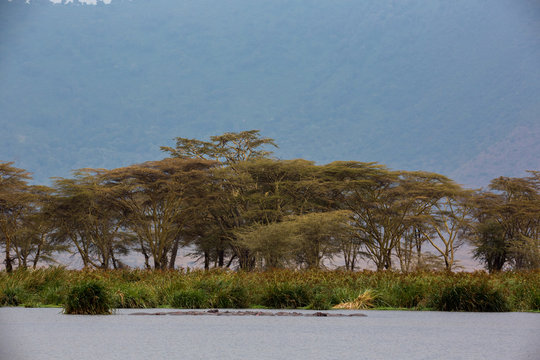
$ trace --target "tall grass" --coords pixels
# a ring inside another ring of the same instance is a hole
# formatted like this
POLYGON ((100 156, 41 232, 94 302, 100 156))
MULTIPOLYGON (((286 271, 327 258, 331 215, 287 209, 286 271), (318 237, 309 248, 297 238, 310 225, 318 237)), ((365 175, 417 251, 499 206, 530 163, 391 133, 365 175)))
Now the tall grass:
POLYGON ((374 308, 402 308, 420 310, 470 311, 540 311, 540 271, 533 272, 488 274, 484 272, 468 273, 421 273, 403 274, 392 272, 301 271, 237 272, 221 270, 184 272, 180 271, 157 271, 135 270, 103 271, 70 270, 60 267, 52 267, 47 269, 16 271, 10 274, 0 271, 0 306, 66 306, 76 285, 93 281, 102 285, 106 291, 112 308, 148 308, 163 307, 186 308, 245 308, 254 307, 328 309, 339 304, 363 300, 358 297, 367 292, 370 300, 361 307, 374 308))
POLYGON ((72 287, 65 298, 64 309, 64 314, 89 315, 105 315, 111 313, 112 304, 110 295, 105 285, 98 281, 94 280, 90 280, 79 283, 72 287))

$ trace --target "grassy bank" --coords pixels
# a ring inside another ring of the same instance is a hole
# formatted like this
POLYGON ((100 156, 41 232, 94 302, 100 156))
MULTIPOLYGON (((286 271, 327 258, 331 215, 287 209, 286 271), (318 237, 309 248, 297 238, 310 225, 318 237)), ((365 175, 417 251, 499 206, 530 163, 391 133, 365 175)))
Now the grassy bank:
POLYGON ((129 270, 115 271, 75 271, 62 268, 50 268, 33 271, 20 270, 10 274, 0 271, 0 306, 65 306, 70 303, 73 290, 85 283, 99 284, 103 287, 113 308, 151 308, 160 307, 183 308, 294 308, 329 309, 337 304, 356 301, 360 308, 399 308, 417 310, 467 311, 540 311, 540 272, 487 274, 482 272, 449 274, 445 273, 425 273, 403 274, 387 272, 297 271, 276 271, 260 273, 248 273, 224 271, 194 271, 190 272, 129 270))

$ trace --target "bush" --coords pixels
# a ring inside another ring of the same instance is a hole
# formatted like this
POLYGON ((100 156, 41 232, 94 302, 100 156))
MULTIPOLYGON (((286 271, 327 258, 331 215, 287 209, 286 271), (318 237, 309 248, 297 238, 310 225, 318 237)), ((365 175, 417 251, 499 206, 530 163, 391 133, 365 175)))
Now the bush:
POLYGON ((4 288, 0 295, 0 304, 4 306, 18 306, 26 302, 28 295, 26 291, 22 287, 18 286, 9 286, 4 288))
POLYGON ((262 299, 263 305, 272 308, 297 308, 306 306, 310 304, 311 300, 309 288, 305 285, 297 285, 299 284, 292 285, 288 283, 280 283, 269 286, 265 290, 262 299))
POLYGON ((189 309, 196 309, 205 308, 209 306, 207 299, 207 294, 203 290, 197 289, 189 289, 185 290, 180 290, 175 292, 172 296, 171 304, 174 308, 189 309))
POLYGON ((528 308, 535 311, 540 311, 540 289, 535 289, 535 290, 531 295, 529 301, 528 308))
POLYGON ((331 304, 335 305, 340 303, 349 302, 355 299, 358 295, 358 291, 353 288, 345 287, 338 287, 332 289, 331 300, 331 304))
POLYGON ((68 293, 64 306, 64 314, 93 315, 111 314, 111 298, 107 290, 103 284, 95 280, 91 280, 75 284, 68 293))
POLYGON ((389 306, 399 308, 415 308, 421 303, 424 298, 424 289, 420 284, 412 282, 405 282, 401 283, 398 283, 385 290, 382 296, 381 302, 386 304, 389 306))
POLYGON ((361 308, 372 307, 389 307, 461 311, 501 311, 507 309, 514 311, 540 311, 540 271, 520 272, 505 272, 490 274, 484 272, 470 273, 422 273, 402 274, 390 272, 299 271, 281 270, 264 272, 192 271, 185 273, 177 271, 113 270, 75 271, 59 267, 34 270, 18 270, 11 273, 0 271, 0 306, 35 306, 67 304, 74 284, 86 282, 97 282, 108 289, 112 302, 109 308, 123 307, 134 308, 169 306, 173 304, 173 296, 184 290, 188 294, 178 295, 175 302, 179 307, 198 308, 216 307, 227 308, 243 308, 257 306, 276 308, 301 308, 325 309, 329 304, 353 303, 361 308))
POLYGON ((145 308, 152 307, 156 306, 157 302, 156 298, 150 289, 146 287, 135 284, 129 283, 124 285, 114 293, 115 307, 122 308, 145 308))
POLYGON ((59 287, 65 281, 65 277, 66 271, 63 267, 50 267, 52 268, 34 270, 22 269, 16 271, 26 275, 21 279, 21 283, 23 283, 25 288, 34 293, 39 292, 48 287, 59 287))
POLYGON ((308 309, 319 310, 327 310, 332 308, 331 296, 326 293, 322 292, 316 292, 312 297, 310 302, 308 306, 307 307, 308 309))
POLYGON ((41 302, 48 305, 59 305, 65 303, 66 293, 66 286, 47 286, 40 292, 41 302))
POLYGON ((513 281, 500 285, 504 290, 511 307, 514 311, 536 311, 540 310, 540 289, 537 285, 532 283, 529 284, 521 282, 513 281))
POLYGON ((432 302, 435 309, 441 311, 457 311, 480 312, 500 312, 509 311, 508 305, 501 292, 490 287, 485 283, 463 283, 449 286, 442 289, 440 296, 434 298, 432 302))
POLYGON ((120 275, 120 279, 124 281, 125 282, 137 282, 141 280, 142 278, 140 272, 141 271, 133 270, 130 271, 126 270, 121 270, 120 275))
POLYGON ((249 307, 248 293, 246 289, 240 285, 236 284, 229 284, 217 290, 214 297, 211 302, 212 307, 219 308, 245 308, 249 307))
POLYGON ((156 300, 158 304, 163 305, 172 305, 173 301, 173 296, 179 291, 186 290, 187 286, 183 280, 176 280, 174 281, 167 282, 156 288, 156 300))

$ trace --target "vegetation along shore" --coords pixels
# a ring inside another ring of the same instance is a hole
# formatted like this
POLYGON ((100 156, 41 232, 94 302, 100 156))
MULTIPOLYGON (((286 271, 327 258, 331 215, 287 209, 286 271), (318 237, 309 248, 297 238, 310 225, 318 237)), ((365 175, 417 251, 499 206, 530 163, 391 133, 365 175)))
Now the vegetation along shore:
POLYGON ((69 313, 106 313, 116 307, 235 308, 263 307, 276 308, 399 308, 477 311, 539 310, 540 227, 540 172, 531 170, 525 178, 495 178, 485 190, 466 189, 445 176, 422 171, 395 171, 373 162, 337 161, 321 166, 305 159, 283 160, 272 158, 270 148, 276 146, 273 139, 263 137, 255 130, 213 136, 208 140, 176 138, 176 147, 162 147, 168 158, 114 169, 78 169, 71 178, 53 178, 53 186, 29 185, 30 174, 8 162, 0 162, 0 246, 5 270, 0 271, 0 301, 2 305, 62 305, 69 313), (488 273, 452 273, 460 268, 455 251, 465 242, 488 273), (80 259, 82 271, 71 271, 61 267, 41 268, 47 265, 59 266, 63 252, 80 259), (180 249, 199 264, 204 271, 177 271, 180 249), (144 270, 129 270, 125 262, 130 255, 142 257, 144 270), (103 303, 89 303, 79 308, 89 297, 103 299, 103 303), (361 270, 368 263, 376 272, 361 270))
POLYGON ((9 274, 5 272, 0 272, 0 304, 4 306, 63 306, 67 313, 108 313, 115 308, 167 308, 190 309, 223 308, 237 309, 256 308, 329 310, 341 304, 354 303, 353 309, 400 309, 454 311, 540 311, 540 275, 539 271, 489 273, 484 272, 466 273, 433 272, 411 273, 359 271, 279 270, 260 272, 231 271, 221 269, 188 271, 174 270, 67 270, 61 267, 51 267, 46 269, 30 270, 17 270, 9 274), (89 297, 100 299, 95 305, 84 303, 89 297), (95 306, 95 310, 85 311, 90 307, 95 306))

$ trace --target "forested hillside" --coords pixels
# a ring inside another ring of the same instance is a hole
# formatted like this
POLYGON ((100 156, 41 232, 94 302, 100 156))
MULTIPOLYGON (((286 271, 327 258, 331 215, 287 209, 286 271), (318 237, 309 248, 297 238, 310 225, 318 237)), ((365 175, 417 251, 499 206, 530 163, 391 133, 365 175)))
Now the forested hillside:
POLYGON ((165 157, 158 146, 171 145, 173 137, 202 138, 223 132, 257 129, 278 142, 278 158, 308 158, 323 164, 335 160, 379 161, 393 168, 440 172, 468 185, 487 185, 488 180, 500 175, 523 176, 526 169, 538 169, 538 143, 529 134, 539 133, 540 89, 540 6, 533 0, 389 1, 266 1, 232 0, 228 1, 114 0, 108 5, 55 4, 47 1, 0 0, 0 158, 33 172, 37 183, 46 183, 49 176, 68 176, 71 169, 86 167, 116 167, 165 157))

